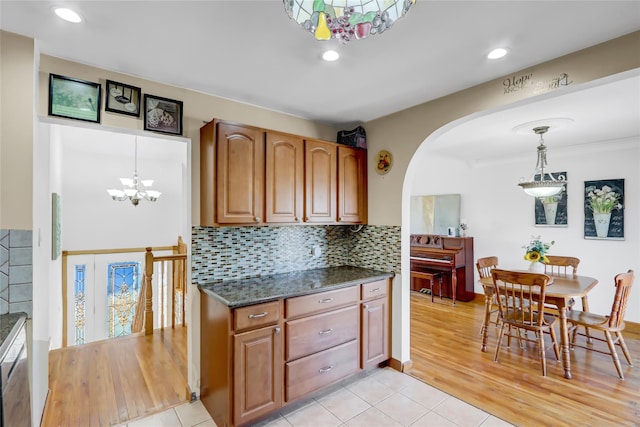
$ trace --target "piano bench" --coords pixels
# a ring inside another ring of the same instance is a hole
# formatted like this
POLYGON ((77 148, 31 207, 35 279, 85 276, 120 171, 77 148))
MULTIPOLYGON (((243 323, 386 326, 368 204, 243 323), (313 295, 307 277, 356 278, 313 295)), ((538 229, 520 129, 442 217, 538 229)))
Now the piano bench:
POLYGON ((413 270, 410 274, 414 277, 426 280, 429 282, 429 288, 432 302, 434 301, 433 284, 436 279, 439 283, 439 296, 442 300, 442 284, 443 286, 442 273, 440 272, 426 272, 422 271, 418 272, 413 270))

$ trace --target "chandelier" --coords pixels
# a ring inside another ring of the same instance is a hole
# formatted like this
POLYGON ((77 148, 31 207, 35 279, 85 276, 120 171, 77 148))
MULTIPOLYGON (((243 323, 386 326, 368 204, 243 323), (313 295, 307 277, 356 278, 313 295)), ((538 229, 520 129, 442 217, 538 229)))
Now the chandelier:
POLYGON ((153 180, 140 180, 137 171, 137 137, 136 135, 134 147, 134 167, 133 178, 120 178, 121 183, 125 187, 121 190, 115 189, 108 189, 107 191, 114 201, 121 201, 130 200, 133 205, 137 206, 142 198, 155 203, 161 194, 161 192, 148 189, 153 185, 153 180))
POLYGON ((547 166, 547 157, 546 159, 547 147, 544 145, 543 134, 549 130, 549 126, 540 126, 533 129, 533 132, 540 135, 540 141, 537 150, 537 161, 536 168, 530 180, 525 182, 522 178, 518 185, 522 187, 526 194, 536 197, 542 198, 552 196, 560 193, 567 182, 565 176, 560 175, 556 178, 550 173, 544 173, 547 166))
POLYGON ((305 30, 313 34, 317 40, 337 39, 342 43, 346 43, 353 39, 362 39, 374 34, 380 34, 390 28, 396 20, 404 16, 415 0, 283 0, 285 9, 290 18, 295 21, 305 30))

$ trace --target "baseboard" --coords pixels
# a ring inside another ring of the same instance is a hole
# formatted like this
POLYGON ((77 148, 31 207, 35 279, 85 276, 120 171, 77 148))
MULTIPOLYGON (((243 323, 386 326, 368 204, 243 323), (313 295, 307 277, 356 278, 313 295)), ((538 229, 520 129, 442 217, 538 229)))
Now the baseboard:
POLYGON ((412 368, 412 361, 410 360, 403 362, 401 362, 396 359, 390 359, 389 362, 389 366, 394 369, 400 372, 406 372, 412 368))
POLYGON ((625 321, 625 327, 630 333, 639 334, 640 334, 640 323, 625 321))

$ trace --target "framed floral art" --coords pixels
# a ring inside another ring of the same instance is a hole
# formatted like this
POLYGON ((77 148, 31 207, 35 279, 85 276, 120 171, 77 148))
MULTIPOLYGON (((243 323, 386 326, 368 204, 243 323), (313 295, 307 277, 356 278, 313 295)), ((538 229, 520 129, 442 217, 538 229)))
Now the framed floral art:
POLYGON ((624 179, 609 179, 607 180, 585 181, 584 202, 584 239, 592 239, 624 240, 624 179))
MULTIPOLYGON (((534 209, 535 223, 536 227, 568 227, 567 192, 567 184, 565 183, 562 188, 562 190, 559 194, 547 197, 535 198, 534 209)), ((551 174, 555 178, 562 176, 567 180, 567 172, 555 172, 551 174)), ((546 179, 550 179, 550 174, 545 174, 546 179)), ((535 176, 536 181, 540 176, 539 174, 535 176)))

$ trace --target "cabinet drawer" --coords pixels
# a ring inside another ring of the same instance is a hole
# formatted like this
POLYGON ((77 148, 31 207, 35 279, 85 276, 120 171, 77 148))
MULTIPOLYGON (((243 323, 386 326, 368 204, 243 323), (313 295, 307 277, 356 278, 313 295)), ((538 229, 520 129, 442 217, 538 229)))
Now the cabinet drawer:
POLYGON ((264 326, 265 325, 277 323, 280 317, 280 304, 278 300, 273 302, 258 304, 240 308, 234 310, 234 331, 264 326))
POLYGON ((357 371, 358 369, 358 340, 352 341, 310 356, 286 364, 286 376, 285 380, 286 394, 286 400, 290 401, 305 395, 343 378, 357 371))
POLYGON ((384 296, 388 295, 388 283, 387 279, 383 279, 383 280, 367 283, 361 285, 361 289, 362 293, 361 298, 363 300, 367 300, 384 296))
POLYGON ((354 305, 349 307, 296 320, 290 321, 285 324, 286 338, 286 348, 285 359, 289 361, 330 348, 336 345, 350 341, 358 337, 359 327, 358 306, 354 305))
POLYGON ((285 300, 286 314, 287 318, 292 318, 313 313, 330 310, 339 307, 350 304, 355 303, 359 300, 359 286, 351 286, 351 287, 293 298, 285 300))

